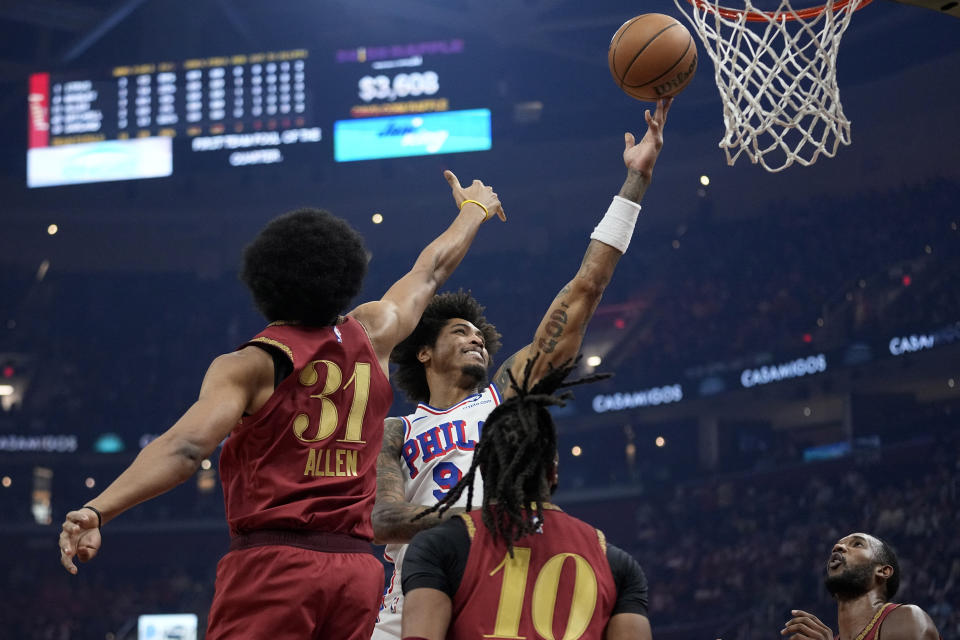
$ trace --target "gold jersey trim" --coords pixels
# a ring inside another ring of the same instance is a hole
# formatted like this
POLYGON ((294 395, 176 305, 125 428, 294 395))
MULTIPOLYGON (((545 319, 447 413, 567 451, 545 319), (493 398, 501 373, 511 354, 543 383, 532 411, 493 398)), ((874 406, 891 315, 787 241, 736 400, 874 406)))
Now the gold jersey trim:
MULTIPOLYGON (((547 502, 543 502, 541 503, 543 510, 550 510, 562 512, 562 509, 558 506, 554 504, 547 502)), ((536 502, 531 502, 529 506, 530 510, 536 510, 536 502)))
POLYGON ((473 540, 475 536, 476 532, 476 528, 475 524, 473 520, 467 513, 456 514, 464 521, 470 539, 473 540))
POLYGON ((253 339, 249 342, 260 342, 277 348, 283 351, 290 360, 291 364, 296 365, 292 350, 286 345, 274 339, 261 336, 253 339))
POLYGON ((606 540, 605 535, 601 530, 597 529, 596 528, 596 532, 598 537, 599 544, 604 555, 606 554, 607 550, 607 544, 606 540))
POLYGON ((876 624, 878 620, 885 610, 887 609, 888 605, 884 605, 878 609, 873 618, 856 637, 855 640, 863 640, 864 637, 866 637, 876 624))

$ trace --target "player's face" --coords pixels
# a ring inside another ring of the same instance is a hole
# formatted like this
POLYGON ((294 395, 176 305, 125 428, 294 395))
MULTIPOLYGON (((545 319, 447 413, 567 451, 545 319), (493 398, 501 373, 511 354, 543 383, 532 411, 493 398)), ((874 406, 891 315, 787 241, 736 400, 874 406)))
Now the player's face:
POLYGON ((461 370, 481 368, 484 378, 489 365, 489 355, 486 349, 482 332, 478 328, 468 321, 460 318, 451 318, 445 325, 438 335, 437 340, 432 350, 432 358, 440 369, 461 370))
POLYGON ((874 563, 874 544, 879 545, 878 541, 870 535, 861 533, 853 533, 839 540, 834 546, 828 559, 827 570, 828 575, 840 572, 846 567, 857 566, 874 563))
POLYGON ((828 559, 825 583, 831 594, 840 597, 856 597, 870 590, 873 585, 874 574, 878 565, 875 558, 875 546, 879 546, 879 541, 865 533, 854 533, 843 538, 835 544, 828 559))

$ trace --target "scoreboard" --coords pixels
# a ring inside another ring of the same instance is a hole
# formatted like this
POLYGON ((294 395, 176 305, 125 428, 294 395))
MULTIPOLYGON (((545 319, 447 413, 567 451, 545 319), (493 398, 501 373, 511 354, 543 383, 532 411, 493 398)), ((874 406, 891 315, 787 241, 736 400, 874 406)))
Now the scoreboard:
POLYGON ((292 150, 309 144, 311 160, 327 158, 341 162, 491 149, 491 111, 454 79, 463 73, 465 41, 456 39, 397 45, 362 47, 337 51, 318 57, 305 49, 224 56, 121 66, 95 73, 69 71, 36 73, 29 78, 27 180, 30 187, 171 176, 191 158, 213 157, 227 167, 282 163, 292 150), (332 131, 332 145, 326 141, 332 131))

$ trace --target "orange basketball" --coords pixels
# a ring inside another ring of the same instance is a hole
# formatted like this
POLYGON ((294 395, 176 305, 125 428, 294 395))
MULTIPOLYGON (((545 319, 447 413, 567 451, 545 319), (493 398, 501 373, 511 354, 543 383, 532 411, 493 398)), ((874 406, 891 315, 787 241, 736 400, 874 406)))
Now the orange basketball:
POLYGON ((692 79, 697 66, 697 49, 693 38, 689 32, 679 21, 668 15, 652 13, 637 16, 623 24, 612 37, 608 52, 608 62, 611 73, 622 90, 632 97, 644 101, 655 101, 659 98, 673 96, 681 92, 692 79))

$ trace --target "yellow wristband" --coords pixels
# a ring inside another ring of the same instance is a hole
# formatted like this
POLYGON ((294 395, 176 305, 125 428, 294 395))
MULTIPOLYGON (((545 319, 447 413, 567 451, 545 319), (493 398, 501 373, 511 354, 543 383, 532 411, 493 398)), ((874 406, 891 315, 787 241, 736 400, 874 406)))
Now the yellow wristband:
POLYGON ((473 203, 480 207, 484 212, 484 221, 490 217, 489 211, 485 205, 478 201, 472 199, 468 199, 460 202, 460 210, 462 210, 463 206, 468 203, 473 203))

